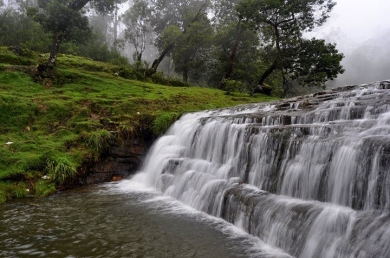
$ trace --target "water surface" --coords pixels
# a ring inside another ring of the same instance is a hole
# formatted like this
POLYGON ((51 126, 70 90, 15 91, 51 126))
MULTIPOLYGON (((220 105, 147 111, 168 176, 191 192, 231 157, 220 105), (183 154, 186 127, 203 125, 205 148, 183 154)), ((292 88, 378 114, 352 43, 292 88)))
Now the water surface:
POLYGON ((130 182, 126 181, 118 184, 107 184, 83 188, 57 194, 47 198, 18 200, 0 206, 0 257, 227 257, 272 257, 284 255, 262 244, 260 240, 245 233, 225 222, 189 208, 168 197, 164 197, 153 191, 135 190, 130 182))

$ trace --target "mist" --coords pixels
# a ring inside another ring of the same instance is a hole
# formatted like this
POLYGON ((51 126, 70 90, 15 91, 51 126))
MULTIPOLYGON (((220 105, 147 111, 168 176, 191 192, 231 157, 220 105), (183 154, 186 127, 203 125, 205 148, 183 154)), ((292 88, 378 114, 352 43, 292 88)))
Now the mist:
POLYGON ((314 36, 324 39, 329 42, 335 42, 340 52, 344 53, 345 57, 342 63, 345 70, 345 74, 339 75, 333 86, 338 86, 354 84, 359 84, 382 80, 390 79, 390 0, 335 0, 337 4, 331 13, 327 23, 313 32, 314 36))

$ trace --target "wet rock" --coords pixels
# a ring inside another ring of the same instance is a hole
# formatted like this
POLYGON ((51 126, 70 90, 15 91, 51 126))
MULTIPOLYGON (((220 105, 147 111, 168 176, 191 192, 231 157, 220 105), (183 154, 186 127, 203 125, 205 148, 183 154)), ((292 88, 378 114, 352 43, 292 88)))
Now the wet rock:
POLYGON ((151 142, 146 142, 140 139, 131 139, 129 140, 112 140, 110 143, 109 151, 103 154, 98 162, 87 162, 81 167, 79 172, 81 175, 78 181, 81 184, 91 184, 114 181, 118 181, 128 177, 136 172, 142 164, 147 151, 150 146, 151 142))

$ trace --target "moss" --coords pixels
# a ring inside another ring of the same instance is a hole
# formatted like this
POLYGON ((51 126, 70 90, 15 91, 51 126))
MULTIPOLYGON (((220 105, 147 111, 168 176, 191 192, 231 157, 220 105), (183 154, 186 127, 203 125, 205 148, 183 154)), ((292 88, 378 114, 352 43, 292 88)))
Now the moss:
POLYGON ((153 124, 152 126, 154 134, 158 136, 159 135, 165 133, 168 129, 180 116, 180 114, 176 112, 167 112, 169 113, 164 113, 156 118, 153 122, 153 124))

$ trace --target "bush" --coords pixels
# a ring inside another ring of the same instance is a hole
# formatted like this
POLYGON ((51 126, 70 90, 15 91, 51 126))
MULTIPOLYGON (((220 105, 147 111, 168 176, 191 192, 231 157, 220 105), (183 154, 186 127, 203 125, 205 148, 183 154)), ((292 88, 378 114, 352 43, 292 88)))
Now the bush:
POLYGON ((119 70, 118 75, 119 76, 127 79, 138 80, 142 81, 146 80, 145 70, 143 68, 127 67, 123 67, 119 70))
POLYGON ((226 93, 228 95, 233 92, 234 92, 238 90, 241 92, 244 87, 245 89, 245 85, 241 81, 233 80, 229 80, 225 79, 224 81, 226 93))
POLYGON ((177 78, 170 78, 172 77, 165 78, 163 74, 164 73, 156 73, 151 76, 151 78, 153 82, 154 83, 168 86, 181 87, 188 87, 189 85, 189 84, 184 82, 177 78))

